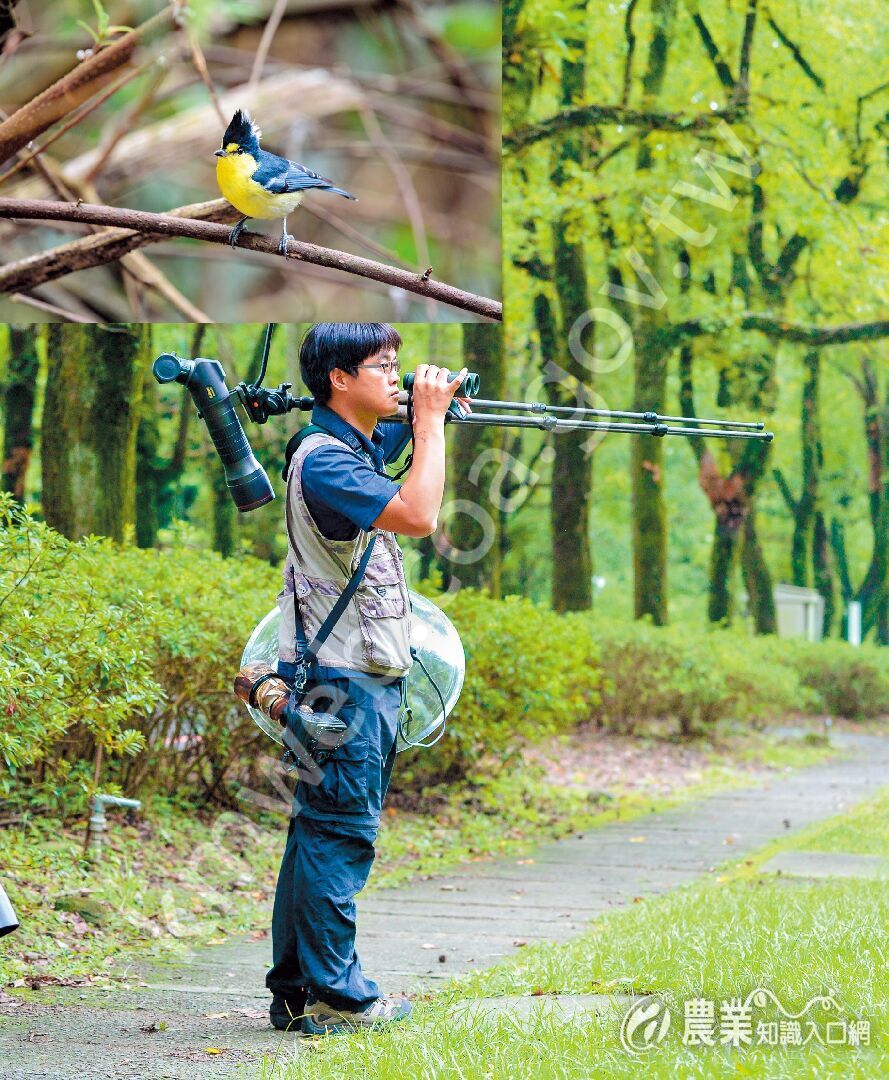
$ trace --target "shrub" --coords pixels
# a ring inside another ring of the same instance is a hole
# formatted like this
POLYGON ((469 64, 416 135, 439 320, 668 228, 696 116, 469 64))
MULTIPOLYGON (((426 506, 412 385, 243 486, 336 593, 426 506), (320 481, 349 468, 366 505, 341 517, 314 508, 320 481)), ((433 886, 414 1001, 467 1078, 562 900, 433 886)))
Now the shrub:
MULTIPOLYGON (((5 719, 0 734, 0 791, 33 801, 44 799, 77 813, 92 783, 94 754, 100 746, 106 760, 101 784, 144 796, 156 790, 190 799, 232 800, 238 779, 250 782, 277 758, 276 748, 253 723, 230 689, 245 641, 279 589, 280 571, 254 559, 229 560, 182 546, 170 551, 142 550, 94 538, 72 543, 17 509, 8 497, 0 497, 0 705, 5 719)), ((724 719, 757 724, 815 706, 846 716, 889 714, 889 650, 830 642, 816 645, 749 637, 741 632, 618 622, 586 613, 559 615, 520 597, 496 602, 474 590, 437 599, 460 632, 467 657, 467 680, 444 737, 432 751, 410 752, 401 757, 394 782, 401 791, 418 792, 430 784, 488 777, 507 765, 524 743, 571 730, 589 720, 627 733, 668 722, 681 735, 705 733, 724 719)))
POLYGON ((788 643, 787 656, 804 685, 811 688, 819 697, 824 711, 834 715, 850 718, 863 718, 889 715, 889 649, 866 644, 857 647, 841 641, 829 641, 817 643, 800 642, 788 643))
POLYGON ((622 623, 596 619, 593 627, 600 647, 603 678, 602 702, 595 714, 600 724, 628 734, 653 721, 675 722, 678 735, 702 733, 724 719, 760 724, 800 707, 804 698, 795 672, 767 657, 757 640, 740 633, 723 630, 690 630, 687 626, 655 627, 650 622, 622 623))
POLYGON ((400 790, 442 780, 453 780, 476 771, 486 773, 501 768, 524 740, 536 740, 550 733, 569 731, 588 718, 599 701, 600 676, 598 654, 588 618, 578 615, 558 615, 518 596, 496 601, 474 590, 464 589, 441 604, 462 637, 467 663, 467 675, 462 694, 449 721, 447 734, 431 753, 411 753, 395 773, 395 783, 400 790))
POLYGON ((28 766, 31 781, 42 781, 42 795, 76 810, 92 782, 94 753, 100 746, 107 762, 107 779, 133 790, 151 788, 173 791, 180 785, 190 794, 218 793, 225 771, 252 745, 266 742, 231 694, 231 684, 245 640, 278 589, 279 576, 268 565, 250 559, 238 562, 237 588, 232 588, 232 566, 213 553, 145 551, 94 538, 73 543, 21 511, 8 498, 0 502, 0 703, 6 722, 0 730, 0 758, 6 765, 0 784, 9 794, 17 774, 28 766))

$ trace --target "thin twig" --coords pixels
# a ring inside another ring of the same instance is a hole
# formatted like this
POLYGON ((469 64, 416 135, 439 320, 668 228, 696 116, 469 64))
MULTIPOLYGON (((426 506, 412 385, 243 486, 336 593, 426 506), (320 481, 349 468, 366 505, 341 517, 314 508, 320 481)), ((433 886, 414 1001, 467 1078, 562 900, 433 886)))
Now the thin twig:
POLYGON ((156 63, 157 59, 153 58, 142 65, 127 72, 115 83, 102 93, 86 102, 69 117, 68 121, 64 124, 28 156, 23 157, 12 167, 0 176, 1 185, 18 172, 35 157, 43 152, 61 137, 78 124, 119 90, 141 74, 149 67, 156 63))
POLYGON ((301 210, 307 212, 340 232, 345 236, 358 242, 377 255, 408 270, 414 269, 407 262, 390 249, 378 243, 338 215, 317 205, 309 206, 303 204, 301 210))
POLYGON ((158 69, 140 97, 133 105, 117 118, 116 122, 106 130, 97 150, 97 156, 84 178, 86 182, 93 183, 121 140, 135 127, 135 122, 140 118, 151 103, 170 71, 169 64, 161 64, 158 69))
POLYGON ((216 90, 209 73, 203 52, 195 34, 189 32, 188 39, 194 65, 211 98, 218 116, 223 127, 227 125, 228 121, 222 107, 216 90))
MULTIPOLYGON (((167 214, 158 214, 106 206, 82 204, 78 206, 41 200, 0 199, 0 218, 35 220, 63 220, 90 223, 133 230, 150 235, 157 241, 174 235, 219 244, 227 244, 230 230, 224 225, 167 214)), ((381 282, 420 295, 437 299, 451 306, 478 314, 495 321, 502 321, 502 304, 498 301, 467 292, 445 283, 347 253, 289 239, 287 255, 294 260, 310 262, 381 282)), ((239 248, 269 253, 277 251, 276 240, 248 232, 241 235, 239 248)), ((0 292, 23 288, 20 283, 23 267, 17 263, 0 269, 0 292)), ((53 275, 59 278, 74 268, 70 266, 53 275)), ((223 200, 218 200, 221 209, 226 205, 223 200)))
POLYGON ((287 8, 287 0, 276 0, 265 26, 256 52, 247 85, 248 91, 251 95, 260 80, 273 40, 287 8))
POLYGON ((60 317, 66 321, 88 324, 95 323, 94 317, 80 315, 50 303, 22 293, 13 293, 8 297, 12 301, 19 302, 35 308, 60 317))
POLYGON ((139 44, 154 33, 170 25, 175 25, 176 5, 170 4, 143 24, 107 46, 93 51, 90 56, 40 94, 19 109, 0 125, 0 160, 5 160, 63 117, 69 115, 73 108, 94 95, 99 86, 104 85, 115 71, 129 62, 139 44))
MULTIPOLYGON (((411 225, 418 258, 424 268, 430 266, 430 256, 425 223, 419 199, 410 174, 398 156, 391 149, 376 115, 371 108, 367 107, 360 112, 364 128, 369 138, 386 161, 401 192, 411 225)), ((427 306, 427 313, 430 319, 434 319, 434 312, 427 306)))

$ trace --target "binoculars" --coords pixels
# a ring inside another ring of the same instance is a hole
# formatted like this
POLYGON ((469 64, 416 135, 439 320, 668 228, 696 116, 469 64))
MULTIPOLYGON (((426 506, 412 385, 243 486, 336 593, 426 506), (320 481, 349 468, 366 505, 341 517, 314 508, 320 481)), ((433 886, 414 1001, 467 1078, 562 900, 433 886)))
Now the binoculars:
MULTIPOLYGON (((480 387, 480 378, 478 374, 473 372, 468 372, 457 391, 457 396, 468 397, 473 397, 478 395, 480 387)), ((410 393, 413 389, 415 378, 414 372, 403 375, 403 389, 410 393)), ((448 371, 447 383, 451 383, 459 377, 459 372, 448 371)))

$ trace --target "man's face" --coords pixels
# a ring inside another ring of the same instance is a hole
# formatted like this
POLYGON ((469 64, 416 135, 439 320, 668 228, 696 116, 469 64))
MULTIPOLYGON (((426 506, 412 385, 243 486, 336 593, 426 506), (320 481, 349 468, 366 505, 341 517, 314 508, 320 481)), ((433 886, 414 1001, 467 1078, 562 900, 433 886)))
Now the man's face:
POLYGON ((358 368, 353 378, 349 380, 349 395, 352 402, 361 409, 380 417, 394 414, 398 407, 399 377, 397 354, 394 348, 387 348, 365 359, 358 368))

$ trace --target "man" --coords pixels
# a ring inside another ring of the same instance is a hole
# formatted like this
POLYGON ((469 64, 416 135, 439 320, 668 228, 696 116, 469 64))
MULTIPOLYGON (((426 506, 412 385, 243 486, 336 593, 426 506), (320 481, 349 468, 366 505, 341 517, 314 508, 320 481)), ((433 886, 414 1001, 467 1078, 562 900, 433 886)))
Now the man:
POLYGON ((420 538, 434 532, 444 491, 445 471, 444 418, 462 378, 448 383, 445 369, 423 364, 417 369, 413 391, 413 426, 377 423, 398 409, 400 335, 388 324, 323 324, 313 325, 300 346, 301 376, 315 399, 311 426, 290 439, 286 454, 288 553, 282 594, 279 672, 286 677, 296 672, 298 631, 310 642, 355 574, 372 539, 374 546, 354 595, 320 650, 309 674, 309 687, 337 704, 329 706, 348 726, 348 736, 315 773, 299 780, 273 911, 273 963, 266 980, 273 997, 270 1015, 273 1026, 312 1034, 359 1029, 405 1018, 412 1009, 406 998, 381 996, 378 985, 365 976, 355 950, 355 894, 363 888, 371 868, 382 803, 394 763, 398 718, 410 664, 410 607, 401 554, 394 533, 420 538), (401 486, 385 475, 384 466, 398 458, 413 435, 413 462, 401 486))

